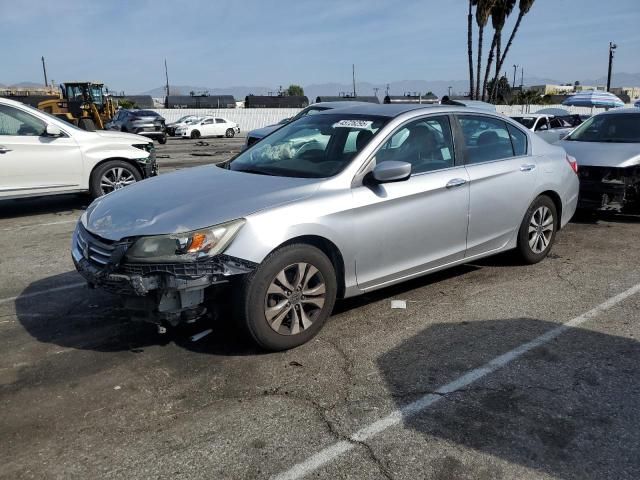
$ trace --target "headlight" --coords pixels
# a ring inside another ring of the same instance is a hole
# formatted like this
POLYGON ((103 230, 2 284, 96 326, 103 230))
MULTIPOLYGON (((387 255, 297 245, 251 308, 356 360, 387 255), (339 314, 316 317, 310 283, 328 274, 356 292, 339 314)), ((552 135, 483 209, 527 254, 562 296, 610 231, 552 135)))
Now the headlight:
POLYGON ((126 253, 127 260, 137 262, 189 262, 212 257, 222 252, 228 246, 245 222, 244 218, 234 221, 195 231, 177 234, 143 237, 136 240, 126 253))

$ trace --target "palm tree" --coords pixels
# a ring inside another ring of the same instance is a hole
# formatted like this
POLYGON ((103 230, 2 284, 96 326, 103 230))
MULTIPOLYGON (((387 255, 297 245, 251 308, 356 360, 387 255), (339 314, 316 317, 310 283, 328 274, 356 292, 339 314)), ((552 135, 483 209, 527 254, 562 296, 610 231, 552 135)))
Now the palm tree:
POLYGON ((496 71, 499 72, 500 71, 505 60, 514 38, 520 26, 521 22, 523 18, 530 10, 535 0, 519 0, 519 12, 518 17, 508 41, 502 57, 497 57, 498 59, 496 67, 496 71))
MULTIPOLYGON (((493 44, 495 48, 496 70, 494 80, 500 78, 499 62, 501 55, 501 44, 502 32, 507 18, 511 13, 515 6, 516 0, 497 0, 491 12, 492 23, 494 30, 494 37, 493 44)), ((487 69, 485 75, 485 87, 483 90, 483 101, 486 90, 486 83, 488 78, 493 57, 493 49, 487 62, 487 69)), ((488 97, 490 102, 495 92, 494 88, 488 97)), ((497 85, 494 81, 494 87, 497 85)))
POLYGON ((469 98, 472 99, 474 98, 474 82, 473 59, 473 43, 472 20, 473 20, 472 7, 477 5, 478 0, 469 0, 468 5, 468 53, 469 75, 469 80, 470 84, 469 89, 469 98))
POLYGON ((478 39, 477 69, 476 76, 475 98, 480 99, 480 83, 482 55, 483 35, 484 28, 488 21, 491 11, 496 0, 478 0, 476 11, 476 21, 479 28, 478 39))

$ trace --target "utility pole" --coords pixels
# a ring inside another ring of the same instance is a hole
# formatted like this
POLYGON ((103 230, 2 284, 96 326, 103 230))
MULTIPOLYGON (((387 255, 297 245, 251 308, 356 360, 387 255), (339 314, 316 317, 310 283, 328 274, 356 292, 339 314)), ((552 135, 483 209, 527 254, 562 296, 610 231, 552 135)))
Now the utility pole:
POLYGON ((389 96, 390 86, 389 82, 387 85, 386 83, 386 96, 389 96))
POLYGON ((607 86, 606 91, 608 92, 610 91, 612 74, 612 67, 614 55, 614 50, 617 49, 617 45, 615 43, 611 42, 609 44, 609 56, 608 69, 607 86))
POLYGON ((168 75, 167 62, 165 57, 164 64, 165 68, 166 86, 166 95, 165 108, 168 108, 169 102, 169 96, 170 92, 168 75))
POLYGON ((521 67, 521 76, 520 89, 522 92, 523 88, 523 83, 524 73, 524 69, 525 68, 521 67))
POLYGON ((451 97, 452 93, 452 86, 448 86, 448 96, 451 97))
POLYGON ((353 96, 355 99, 356 95, 356 89, 355 70, 355 64, 352 64, 352 70, 353 88, 353 96))
POLYGON ((514 71, 513 84, 511 85, 515 86, 516 80, 516 74, 518 65, 515 64, 513 65, 514 71))
POLYGON ((45 59, 43 55, 41 58, 43 70, 44 76, 44 83, 47 88, 48 86, 48 82, 46 68, 45 59))

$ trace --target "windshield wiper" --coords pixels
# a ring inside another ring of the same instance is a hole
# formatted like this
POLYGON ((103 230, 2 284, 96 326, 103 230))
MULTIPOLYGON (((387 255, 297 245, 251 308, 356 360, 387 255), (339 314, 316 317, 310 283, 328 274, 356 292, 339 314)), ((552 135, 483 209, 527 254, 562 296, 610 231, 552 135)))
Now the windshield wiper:
POLYGON ((248 173, 253 174, 265 175, 272 176, 277 176, 273 173, 262 170, 254 168, 248 168, 246 169, 237 169, 233 171, 248 173))

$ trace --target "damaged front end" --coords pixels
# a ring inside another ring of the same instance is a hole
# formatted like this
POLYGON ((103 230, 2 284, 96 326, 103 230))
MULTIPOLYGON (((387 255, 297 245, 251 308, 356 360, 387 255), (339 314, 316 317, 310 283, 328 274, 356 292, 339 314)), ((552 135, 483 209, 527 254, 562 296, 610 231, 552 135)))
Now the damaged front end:
POLYGON ((625 213, 640 213, 640 165, 624 167, 579 166, 580 188, 579 207, 584 208, 625 213))
POLYGON ((222 254, 205 255, 191 254, 185 239, 171 236, 144 238, 153 240, 162 247, 161 240, 167 239, 175 241, 178 249, 183 241, 186 255, 179 259, 173 254, 158 255, 157 261, 153 261, 153 251, 148 247, 140 248, 140 239, 125 239, 121 241, 110 241, 91 233, 79 222, 73 235, 72 246, 72 257, 76 268, 92 288, 99 287, 122 297, 125 307, 131 311, 133 318, 160 324, 176 325, 183 321, 194 320, 205 315, 214 304, 216 290, 236 278, 252 271, 256 267, 254 263, 222 254))

